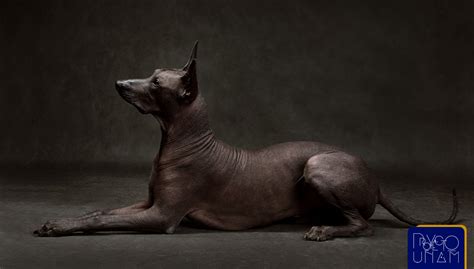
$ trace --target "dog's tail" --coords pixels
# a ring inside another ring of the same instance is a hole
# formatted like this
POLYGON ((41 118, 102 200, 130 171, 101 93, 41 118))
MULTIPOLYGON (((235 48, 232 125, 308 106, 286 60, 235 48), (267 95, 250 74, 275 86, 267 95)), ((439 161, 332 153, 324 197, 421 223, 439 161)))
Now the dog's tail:
POLYGON ((399 220, 414 226, 421 224, 449 224, 454 222, 458 211, 458 202, 455 188, 452 191, 453 202, 453 206, 451 214, 449 218, 443 221, 426 221, 413 218, 404 213, 399 209, 379 190, 379 199, 378 203, 387 210, 394 216, 399 220))

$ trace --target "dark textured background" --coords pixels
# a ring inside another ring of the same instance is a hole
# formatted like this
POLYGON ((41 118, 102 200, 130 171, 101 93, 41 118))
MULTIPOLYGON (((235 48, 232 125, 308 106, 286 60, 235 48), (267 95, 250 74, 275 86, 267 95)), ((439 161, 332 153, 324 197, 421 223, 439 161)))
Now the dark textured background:
POLYGON ((158 125, 152 117, 141 115, 116 94, 113 85, 116 79, 148 76, 156 67, 179 67, 184 64, 194 41, 200 39, 198 70, 201 90, 209 105, 212 126, 219 137, 231 144, 252 148, 290 140, 316 140, 340 146, 365 158, 372 167, 393 171, 439 176, 451 180, 469 179, 473 175, 474 93, 474 34, 473 1, 346 1, 49 1, 6 1, 1 8, 1 31, 0 162, 26 165, 41 163, 149 163, 158 149, 160 136, 158 125))
POLYGON ((431 0, 421 1, 321 1, 317 0, 253 1, 60 1, 1 1, 0 17, 0 268, 365 268, 406 268, 407 228, 385 210, 378 208, 369 222, 376 228, 373 237, 339 239, 322 243, 310 242, 301 239, 309 225, 281 224, 239 232, 225 232, 191 228, 181 225, 175 235, 147 234, 124 234, 36 238, 30 233, 47 220, 78 215, 94 210, 128 205, 146 197, 150 163, 159 146, 160 136, 158 123, 150 116, 143 116, 119 97, 114 88, 114 80, 148 76, 156 67, 181 67, 186 61, 194 41, 200 39, 198 70, 200 87, 209 105, 212 126, 219 137, 231 144, 253 148, 290 140, 317 140, 340 146, 363 157, 381 174, 381 187, 399 208, 413 217, 430 220, 445 218, 450 210, 450 188, 457 187, 460 204, 458 221, 471 229, 474 217, 474 138, 474 1, 431 0))

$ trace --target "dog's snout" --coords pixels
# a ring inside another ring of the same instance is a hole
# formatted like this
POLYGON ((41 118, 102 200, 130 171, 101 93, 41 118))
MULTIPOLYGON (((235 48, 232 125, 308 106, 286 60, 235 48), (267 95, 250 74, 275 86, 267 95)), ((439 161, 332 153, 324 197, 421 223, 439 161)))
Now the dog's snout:
POLYGON ((115 82, 116 89, 121 89, 125 88, 125 84, 127 83, 123 82, 125 81, 119 80, 115 82))

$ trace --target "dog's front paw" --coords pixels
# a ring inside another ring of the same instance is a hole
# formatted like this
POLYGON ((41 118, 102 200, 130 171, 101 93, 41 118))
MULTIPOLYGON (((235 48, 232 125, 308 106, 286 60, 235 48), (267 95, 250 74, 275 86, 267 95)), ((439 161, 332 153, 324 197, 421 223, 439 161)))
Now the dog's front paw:
POLYGON ((47 221, 40 229, 36 230, 33 232, 36 236, 43 237, 52 237, 59 236, 63 235, 67 233, 63 226, 62 226, 60 221, 52 220, 51 221, 47 221))

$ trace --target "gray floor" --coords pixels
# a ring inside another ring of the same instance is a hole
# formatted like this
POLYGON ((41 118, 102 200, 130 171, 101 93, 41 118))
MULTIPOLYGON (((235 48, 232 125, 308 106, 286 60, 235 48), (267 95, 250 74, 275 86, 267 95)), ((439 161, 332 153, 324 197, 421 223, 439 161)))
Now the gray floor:
MULTIPOLYGON (((105 169, 72 168, 68 169, 1 169, 0 181, 0 268, 103 268, 108 267, 131 268, 167 268, 171 267, 188 268, 376 268, 406 268, 407 250, 407 228, 397 221, 382 208, 378 208, 371 221, 375 229, 375 236, 368 238, 339 239, 321 243, 302 240, 303 233, 310 227, 301 224, 281 223, 269 227, 238 232, 228 232, 182 227, 174 235, 146 234, 103 234, 84 236, 72 236, 56 238, 43 238, 33 237, 31 232, 47 220, 64 216, 72 216, 96 209, 123 206, 146 197, 148 169, 137 168, 117 170, 112 166, 105 169)), ((454 185, 457 189, 461 205, 459 217, 462 223, 471 228, 474 215, 474 186, 450 182, 423 184, 416 180, 402 180, 395 175, 382 180, 383 188, 400 208, 418 217, 431 218, 446 217, 451 208, 450 189, 454 185)), ((468 251, 471 262, 473 251, 468 251)))

